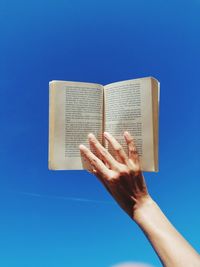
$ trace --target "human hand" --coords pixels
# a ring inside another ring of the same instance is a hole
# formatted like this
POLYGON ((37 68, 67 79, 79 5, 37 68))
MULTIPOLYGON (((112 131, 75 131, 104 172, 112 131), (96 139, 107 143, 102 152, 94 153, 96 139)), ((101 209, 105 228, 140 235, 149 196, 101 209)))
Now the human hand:
POLYGON ((124 132, 124 136, 128 147, 128 156, 122 147, 112 135, 106 132, 105 131, 104 135, 106 139, 109 143, 115 153, 114 157, 102 146, 93 134, 89 134, 88 136, 90 147, 90 149, 83 145, 79 146, 81 154, 88 162, 93 170, 94 175, 95 174, 118 203, 127 213, 133 220, 135 213, 145 202, 151 201, 151 198, 148 193, 146 185, 140 166, 139 157, 132 136, 128 132, 124 132), (90 151, 95 150, 95 154, 90 151))

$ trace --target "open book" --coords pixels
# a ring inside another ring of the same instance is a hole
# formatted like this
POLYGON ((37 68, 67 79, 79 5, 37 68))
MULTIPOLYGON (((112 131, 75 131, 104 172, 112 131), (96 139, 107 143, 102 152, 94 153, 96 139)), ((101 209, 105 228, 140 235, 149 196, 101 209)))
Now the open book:
POLYGON ((104 147, 114 156, 114 153, 103 135, 104 130, 111 133, 127 152, 127 145, 123 136, 124 131, 128 131, 133 137, 139 154, 141 166, 143 171, 158 171, 158 123, 159 101, 159 83, 155 78, 147 77, 146 78, 136 79, 112 83, 104 86, 99 84, 65 81, 50 81, 49 86, 49 169, 53 170, 86 169, 90 171, 87 161, 81 157, 79 149, 79 144, 85 144, 89 149, 88 138, 88 134, 93 133, 104 147))

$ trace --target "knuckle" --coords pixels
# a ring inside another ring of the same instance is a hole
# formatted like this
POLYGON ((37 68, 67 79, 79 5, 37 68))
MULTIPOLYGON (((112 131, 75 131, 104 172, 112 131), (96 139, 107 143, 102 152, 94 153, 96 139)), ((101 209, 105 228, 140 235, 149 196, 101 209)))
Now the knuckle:
POLYGON ((130 144, 134 142, 134 140, 131 136, 127 141, 128 144, 130 144))
POLYGON ((107 157, 107 150, 105 149, 101 149, 100 151, 101 155, 105 157, 106 155, 107 157))
POLYGON ((112 184, 116 184, 119 180, 120 175, 118 174, 120 173, 116 172, 111 174, 110 175, 108 179, 109 183, 112 184))
POLYGON ((140 172, 141 170, 140 164, 138 162, 135 166, 135 172, 140 172))
POLYGON ((130 175, 131 170, 129 168, 125 167, 126 168, 121 168, 120 171, 120 176, 126 176, 130 175))
POLYGON ((121 145, 117 145, 115 148, 116 151, 118 152, 122 151, 122 146, 121 145))
POLYGON ((130 175, 134 175, 142 170, 141 169, 139 162, 134 162, 130 161, 129 166, 129 173, 130 175))
POLYGON ((130 147, 129 150, 131 154, 137 154, 137 151, 135 147, 130 147))
POLYGON ((95 164, 97 163, 97 159, 96 158, 92 158, 92 163, 95 164))

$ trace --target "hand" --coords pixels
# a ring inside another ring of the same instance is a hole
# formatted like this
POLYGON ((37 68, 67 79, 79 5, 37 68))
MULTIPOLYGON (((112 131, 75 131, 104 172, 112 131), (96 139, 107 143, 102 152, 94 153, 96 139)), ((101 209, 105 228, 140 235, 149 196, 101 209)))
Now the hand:
POLYGON ((114 157, 100 144, 93 134, 88 135, 90 145, 90 149, 82 145, 79 146, 81 154, 85 157, 94 173, 96 175, 119 204, 139 226, 148 238, 160 259, 163 265, 167 267, 200 266, 200 259, 199 255, 191 246, 176 230, 167 219, 158 206, 149 196, 142 172, 141 171, 138 154, 132 137, 128 132, 124 132, 124 136, 128 147, 128 156, 124 151, 122 147, 110 133, 104 133, 105 138, 109 143, 115 153, 114 157))
POLYGON ((134 215, 137 209, 141 206, 147 201, 151 200, 147 190, 146 184, 140 167, 139 157, 132 137, 128 132, 124 132, 124 136, 128 147, 128 156, 125 152, 122 147, 112 135, 106 132, 103 134, 116 154, 114 158, 99 142, 93 134, 89 134, 88 136, 90 147, 90 149, 83 145, 79 146, 81 154, 88 162, 93 170, 93 172, 100 180, 106 188, 119 204, 128 214, 134 220, 134 215), (91 150, 95 151, 95 154, 91 152, 91 150))

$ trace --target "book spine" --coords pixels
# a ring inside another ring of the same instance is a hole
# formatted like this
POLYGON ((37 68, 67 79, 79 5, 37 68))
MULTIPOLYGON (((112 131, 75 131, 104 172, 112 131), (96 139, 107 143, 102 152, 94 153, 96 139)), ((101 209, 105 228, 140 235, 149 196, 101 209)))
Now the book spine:
POLYGON ((151 78, 152 94, 152 106, 153 124, 153 135, 154 141, 153 139, 154 145, 154 171, 157 172, 159 171, 158 162, 158 149, 159 131, 159 99, 160 83, 156 80, 153 78, 151 78))

